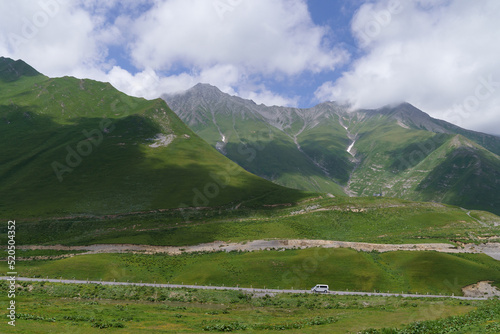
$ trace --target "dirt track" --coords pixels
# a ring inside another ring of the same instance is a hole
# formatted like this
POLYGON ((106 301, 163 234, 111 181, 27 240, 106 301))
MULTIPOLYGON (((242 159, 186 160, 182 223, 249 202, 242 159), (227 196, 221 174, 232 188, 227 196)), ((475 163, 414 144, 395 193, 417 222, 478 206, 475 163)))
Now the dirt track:
POLYGON ((479 282, 462 288, 465 297, 484 298, 500 297, 500 291, 499 289, 491 285, 492 281, 481 281, 479 282))
POLYGON ((19 246, 18 249, 45 250, 86 251, 80 254, 108 253, 122 253, 137 252, 149 254, 158 253, 164 253, 172 255, 177 255, 183 253, 202 252, 225 251, 250 251, 280 249, 301 249, 314 247, 333 248, 351 248, 360 251, 376 251, 380 252, 399 251, 434 251, 446 253, 484 253, 497 260, 500 260, 500 243, 488 243, 479 245, 471 244, 466 244, 459 247, 449 244, 440 243, 420 244, 380 244, 352 242, 321 240, 256 240, 242 243, 230 243, 219 241, 191 246, 182 246, 178 247, 123 244, 100 244, 85 246, 64 246, 60 245, 48 246, 19 246))

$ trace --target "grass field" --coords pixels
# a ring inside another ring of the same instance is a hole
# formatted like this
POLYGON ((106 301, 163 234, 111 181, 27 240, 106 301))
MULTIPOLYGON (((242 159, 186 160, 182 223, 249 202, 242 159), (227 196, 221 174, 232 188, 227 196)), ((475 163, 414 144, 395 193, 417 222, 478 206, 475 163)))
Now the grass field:
MULTIPOLYGON (((291 239, 315 239, 385 243, 462 242, 480 242, 480 238, 500 237, 500 217, 483 212, 472 212, 470 218, 463 209, 431 203, 420 203, 388 198, 356 198, 338 197, 312 200, 294 205, 255 209, 245 207, 237 209, 229 207, 210 209, 158 211, 118 216, 82 216, 76 215, 61 219, 32 220, 17 219, 16 239, 19 244, 54 244, 77 245, 99 243, 115 243, 184 246, 216 241, 237 242, 272 238, 291 239)), ((0 226, 0 244, 6 244, 7 226, 0 226)))
MULTIPOLYGON (((106 332, 121 333, 192 333, 215 332, 260 333, 280 332, 293 333, 354 333, 371 328, 401 328, 409 324, 439 327, 449 333, 494 333, 500 319, 499 303, 492 301, 472 301, 391 298, 354 296, 294 295, 254 296, 235 291, 184 290, 146 287, 117 287, 93 285, 73 285, 21 282, 16 293, 17 316, 16 327, 9 326, 6 321, 0 322, 0 333, 102 333, 105 328, 106 332), (461 330, 455 330, 448 323, 458 323, 466 321, 461 330)), ((0 296, 0 308, 5 309, 7 301, 6 296, 0 296)), ((3 291, 7 288, 6 282, 0 282, 3 291)))
POLYGON ((300 250, 243 252, 193 253, 176 256, 132 254, 108 254, 80 255, 66 259, 18 262, 17 269, 20 275, 27 277, 40 277, 91 280, 170 283, 264 288, 309 289, 317 283, 329 284, 331 290, 350 291, 366 291, 444 294, 462 295, 461 288, 479 281, 494 281, 497 285, 500 281, 500 263, 485 255, 467 254, 453 255, 434 252, 406 252, 370 253, 360 252, 350 249, 332 249, 312 248, 300 250))

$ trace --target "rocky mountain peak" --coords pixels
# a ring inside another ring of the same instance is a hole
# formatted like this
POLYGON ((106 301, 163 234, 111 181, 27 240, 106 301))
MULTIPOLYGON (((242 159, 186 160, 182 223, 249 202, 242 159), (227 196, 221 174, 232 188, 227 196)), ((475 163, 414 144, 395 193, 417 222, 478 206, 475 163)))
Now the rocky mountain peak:
POLYGON ((17 80, 23 76, 36 76, 41 74, 28 64, 21 60, 14 60, 10 58, 0 57, 0 80, 7 82, 12 82, 17 80))

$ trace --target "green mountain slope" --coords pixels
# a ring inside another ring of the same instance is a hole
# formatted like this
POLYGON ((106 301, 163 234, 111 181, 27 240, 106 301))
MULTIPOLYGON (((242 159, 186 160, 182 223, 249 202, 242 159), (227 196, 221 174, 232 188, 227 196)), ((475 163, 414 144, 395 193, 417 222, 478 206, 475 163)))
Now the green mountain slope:
POLYGON ((405 125, 415 129, 426 130, 435 133, 459 134, 469 139, 482 146, 488 150, 500 156, 500 137, 461 128, 445 121, 432 118, 427 114, 407 103, 403 103, 395 108, 386 107, 375 111, 364 111, 373 114, 381 114, 389 116, 394 119, 405 125))
POLYGON ((357 132, 358 139, 355 145, 359 164, 352 174, 349 187, 356 195, 367 196, 380 192, 385 196, 405 198, 413 200, 436 201, 499 213, 500 204, 500 157, 464 136, 450 133, 437 133, 422 129, 414 124, 380 113, 366 117, 361 121, 356 122, 352 129, 357 132))
POLYGON ((151 101, 127 96, 106 83, 67 77, 51 79, 40 74, 23 62, 0 58, 0 167, 0 212, 4 215, 40 216, 49 215, 97 213, 118 213, 168 208, 235 204, 254 199, 254 203, 290 202, 305 197, 304 193, 286 189, 248 173, 212 148, 182 123, 161 98, 151 101))
POLYGON ((316 149, 313 143, 306 144, 301 151, 296 141, 299 134, 305 137, 308 124, 301 115, 296 114, 294 109, 279 108, 277 116, 271 123, 268 118, 257 111, 261 107, 252 102, 224 94, 215 87, 209 85, 199 84, 180 98, 172 97, 167 99, 168 104, 177 112, 183 121, 187 124, 199 135, 214 147, 248 171, 267 179, 288 187, 337 194, 344 194, 343 190, 336 182, 335 176, 330 175, 328 168, 319 167, 317 160, 307 155, 316 149))
POLYGON ((329 101, 308 109, 269 107, 222 93, 216 87, 200 84, 182 94, 164 97, 174 110, 192 129, 225 155, 249 171, 278 183, 301 189, 337 193, 340 186, 350 196, 366 196, 381 195, 415 200, 436 201, 500 213, 500 138, 460 128, 444 121, 434 119, 408 103, 374 110, 362 110, 350 111, 347 107, 329 101), (239 155, 237 148, 252 148, 257 154, 251 160, 239 155), (312 182, 313 177, 322 182, 312 182), (328 184, 328 188, 318 186, 328 184))
POLYGON ((444 202, 450 202, 465 207, 472 207, 494 212, 498 212, 500 205, 500 181, 500 158, 480 146, 461 136, 457 135, 447 142, 445 147, 448 151, 443 161, 427 175, 425 179, 419 184, 417 189, 422 195, 421 199, 436 198, 436 194, 441 195, 437 199, 444 202))

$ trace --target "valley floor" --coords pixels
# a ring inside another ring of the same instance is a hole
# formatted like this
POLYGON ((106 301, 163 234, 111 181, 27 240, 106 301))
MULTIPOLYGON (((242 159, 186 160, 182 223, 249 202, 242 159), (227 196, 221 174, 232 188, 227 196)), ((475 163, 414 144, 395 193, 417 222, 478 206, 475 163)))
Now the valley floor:
MULTIPOLYGON (((352 296, 304 294, 251 294, 228 290, 222 291, 191 289, 178 289, 144 286, 115 286, 80 284, 68 284, 20 281, 16 290, 16 306, 17 318, 15 327, 7 325, 7 321, 0 322, 0 333, 102 333, 103 331, 117 333, 195 333, 218 332, 257 333, 361 333, 365 334, 388 333, 416 333, 423 328, 427 329, 426 333, 497 333, 500 328, 499 303, 492 300, 471 300, 385 297, 379 296, 352 296)), ((6 307, 8 301, 6 296, 0 296, 0 307, 6 307)), ((0 280, 0 287, 7 290, 7 283, 0 280)))

